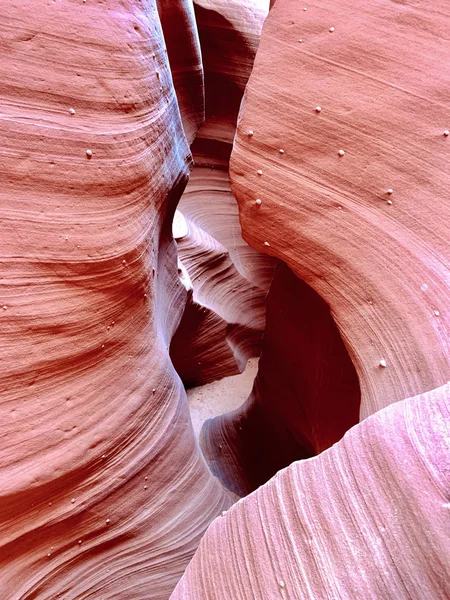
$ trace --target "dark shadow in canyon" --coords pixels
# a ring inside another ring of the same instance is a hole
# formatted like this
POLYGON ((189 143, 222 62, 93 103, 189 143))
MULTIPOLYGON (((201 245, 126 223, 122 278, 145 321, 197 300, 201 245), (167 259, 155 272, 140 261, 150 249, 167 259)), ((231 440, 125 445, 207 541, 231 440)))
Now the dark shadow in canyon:
MULTIPOLYGON (((206 459, 211 469, 227 488, 241 496, 248 494, 270 479, 276 472, 295 461, 315 456, 340 439, 346 431, 359 421, 360 389, 356 371, 327 305, 313 289, 295 276, 285 264, 279 262, 267 299, 266 324, 258 372, 250 398, 239 409, 207 421, 203 426, 200 442, 206 459)), ((183 343, 195 345, 195 331, 193 327, 191 342, 186 337, 183 343)))

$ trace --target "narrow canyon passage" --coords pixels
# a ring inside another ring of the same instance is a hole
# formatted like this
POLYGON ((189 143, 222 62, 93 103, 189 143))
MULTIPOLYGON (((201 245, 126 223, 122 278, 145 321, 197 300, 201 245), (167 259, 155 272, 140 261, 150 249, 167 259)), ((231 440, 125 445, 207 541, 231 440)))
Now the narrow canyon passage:
POLYGON ((359 420, 360 389, 357 375, 326 304, 284 265, 267 254, 251 248, 242 237, 238 205, 231 191, 229 175, 229 160, 235 135, 239 109, 247 80, 250 75, 263 21, 268 7, 257 9, 245 3, 226 3, 206 9, 199 3, 195 8, 205 76, 205 120, 191 144, 194 164, 188 184, 180 200, 174 222, 174 237, 177 241, 180 279, 189 294, 184 314, 171 343, 170 355, 195 407, 191 412, 197 431, 203 418, 210 414, 214 418, 205 422, 200 434, 201 447, 211 470, 228 489, 241 496, 250 492, 295 460, 310 457, 332 445, 359 420), (259 358, 259 368, 249 389, 251 371, 245 371, 249 359, 259 358), (236 391, 226 378, 236 376, 236 391))
POLYGON ((444 0, 426 6, 414 1, 315 0, 312 5, 287 0, 10 0, 0 2, 0 537, 0 600, 281 600, 450 598, 449 226, 450 58, 444 35, 450 25, 444 0))
MULTIPOLYGON (((270 479, 276 472, 297 460, 314 456, 338 441, 359 419, 360 392, 357 374, 326 304, 311 288, 301 281, 283 263, 272 263, 272 279, 266 294, 240 275, 231 258, 231 252, 181 214, 184 204, 182 197, 174 224, 174 236, 178 242, 180 279, 186 287, 189 299, 178 329, 171 342, 171 358, 187 389, 192 421, 209 467, 228 489, 240 496, 246 495, 270 479)), ((212 231, 218 222, 224 240, 232 240, 234 253, 237 246, 246 247, 242 237, 237 244, 239 224, 233 211, 225 212, 235 202, 230 194, 219 196, 205 192, 198 197, 187 186, 188 209, 212 231), (233 233, 227 232, 227 223, 233 233)))

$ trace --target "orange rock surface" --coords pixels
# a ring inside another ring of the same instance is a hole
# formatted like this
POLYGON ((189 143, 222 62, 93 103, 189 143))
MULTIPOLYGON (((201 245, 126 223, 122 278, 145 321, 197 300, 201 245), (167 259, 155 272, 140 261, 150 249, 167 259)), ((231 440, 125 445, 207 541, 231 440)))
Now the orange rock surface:
MULTIPOLYGON (((168 346, 182 315, 187 292, 178 283, 176 248, 171 236, 173 212, 188 178, 192 158, 183 130, 158 14, 154 3, 135 0, 81 1, 13 0, 0 6, 2 57, 0 68, 0 199, 3 211, 0 225, 1 283, 0 345, 2 349, 0 422, 2 438, 0 454, 0 594, 2 598, 167 598, 184 569, 208 523, 234 500, 210 473, 193 438, 184 388, 169 359, 168 346)), ((188 12, 183 57, 199 56, 192 10, 188 12)), ((190 128, 204 117, 197 101, 190 128)), ((182 14, 188 3, 172 2, 182 14)))
POLYGON ((450 23, 444 0, 425 7, 412 1, 316 0, 312 6, 291 0, 274 1, 258 47, 269 0, 7 0, 0 7, 0 438, 0 599, 237 600, 349 598, 443 599, 450 597, 450 481, 449 256, 450 46, 445 42, 450 23), (198 443, 193 432, 184 386, 197 385, 243 371, 248 358, 261 355, 252 394, 240 408, 205 423, 198 443))
POLYGON ((448 21, 443 0, 429 8, 413 3, 320 0, 304 7, 296 0, 277 0, 266 21, 252 75, 246 90, 231 163, 232 190, 239 203, 243 236, 251 246, 281 259, 328 303, 358 373, 362 391, 361 414, 362 419, 388 404, 433 389, 449 380, 449 311, 450 205, 448 201, 450 138, 442 133, 449 128, 450 48, 442 39, 448 21), (263 200, 260 207, 254 206, 257 198, 263 200))

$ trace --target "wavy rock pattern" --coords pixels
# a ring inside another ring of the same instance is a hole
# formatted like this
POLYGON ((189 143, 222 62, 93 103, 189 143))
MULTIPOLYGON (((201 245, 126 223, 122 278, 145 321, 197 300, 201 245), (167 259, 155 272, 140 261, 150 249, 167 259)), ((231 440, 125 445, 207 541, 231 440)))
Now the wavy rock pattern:
POLYGON ((172 596, 172 600, 206 598, 210 600, 270 598, 308 599, 335 598, 363 599, 368 598, 429 598, 444 600, 450 596, 450 443, 450 383, 433 391, 389 406, 351 429, 340 442, 317 457, 292 464, 251 495, 239 501, 223 516, 215 520, 202 540, 199 548, 172 596))
MULTIPOLYGON (((358 372, 361 389, 361 423, 353 427, 340 442, 313 458, 290 465, 212 524, 171 599, 272 598, 447 598, 450 594, 450 477, 450 384, 443 385, 449 378, 448 312, 449 280, 449 205, 446 200, 448 137, 448 47, 443 42, 446 21, 444 2, 425 9, 415 3, 316 2, 305 10, 295 0, 278 0, 266 22, 253 71, 246 90, 231 162, 232 189, 238 201, 244 237, 252 247, 281 259, 327 302, 358 372)), ((282 438, 290 452, 291 437, 277 438, 277 421, 272 419, 272 430, 260 428, 262 408, 274 410, 255 396, 267 368, 262 354, 258 378, 251 398, 243 408, 213 421, 203 429, 203 443, 215 469, 229 487, 252 488, 245 468, 245 452, 265 466, 268 454, 260 453, 256 432, 271 442, 282 438)), ((305 418, 298 431, 319 445, 326 443, 327 421, 325 395, 303 405, 305 418)), ((342 394, 334 413, 348 408, 342 394)), ((271 293, 283 298, 275 278, 271 293)), ((279 413, 288 409, 283 396, 279 413)), ((271 325, 268 306, 267 331, 271 325)))
POLYGON ((195 2, 195 11, 205 73, 206 119, 192 145, 195 164, 187 187, 178 208, 187 221, 189 234, 178 238, 178 247, 181 261, 189 276, 192 295, 171 346, 171 357, 178 372, 186 386, 201 385, 222 377, 242 372, 249 357, 259 356, 265 323, 265 298, 274 270, 274 260, 249 247, 242 239, 237 204, 231 193, 228 172, 228 164, 240 103, 256 52, 263 21, 267 13, 268 3, 242 2, 221 0, 195 2))
POLYGON ((441 36, 449 23, 443 0, 428 8, 415 3, 318 0, 304 12, 297 0, 277 0, 266 22, 255 64, 246 92, 230 169, 233 192, 238 201, 244 238, 251 246, 281 259, 328 303, 357 370, 362 391, 361 414, 362 419, 386 405, 440 386, 449 379, 449 277, 450 204, 445 200, 449 183, 448 162, 450 138, 443 135, 450 122, 448 106, 450 49, 441 36), (257 197, 263 201, 259 207, 254 204, 257 197))
POLYGON ((192 293, 191 300, 186 309, 181 323, 172 341, 171 350, 171 357, 175 367, 186 385, 200 385, 231 374, 235 374, 243 371, 248 359, 260 353, 262 335, 265 326, 264 293, 254 286, 238 273, 225 248, 203 230, 187 220, 188 234, 177 240, 180 260, 189 277, 192 293))
MULTIPOLYGON (((13 0, 0 6, 1 39, 0 197, 3 217, 0 224, 1 286, 0 345, 2 349, 0 423, 3 443, 0 452, 0 588, 2 598, 168 598, 208 523, 234 500, 209 472, 193 437, 184 389, 169 360, 168 347, 186 301, 186 291, 178 283, 176 248, 171 236, 173 212, 187 180, 191 159, 181 121, 155 3, 134 0, 33 2, 13 0)), ((185 17, 183 26, 191 43, 180 48, 180 56, 199 57, 192 12, 180 1, 170 5, 185 17)), ((191 131, 201 114, 198 100, 187 130, 191 131)))
POLYGON ((210 522, 237 499, 210 472, 194 437, 183 386, 171 358, 185 381, 199 383, 243 369, 246 358, 263 350, 254 390, 243 407, 204 426, 201 440, 212 469, 231 491, 245 495, 294 459, 321 454, 285 469, 212 525, 172 598, 447 598, 449 594, 449 391, 448 378, 449 206, 446 200, 448 138, 448 48, 441 40, 449 24, 443 0, 426 10, 413 3, 318 0, 304 12, 296 0, 278 0, 269 19, 243 104, 231 162, 232 191, 227 169, 240 103, 253 63, 268 2, 207 0, 155 0, 34 0, 11 0, 0 7, 0 206, 0 347, 6 349, 0 364, 0 591, 4 599, 168 598, 210 522), (197 165, 179 207, 187 219, 187 230, 174 244, 171 224, 192 167, 190 145, 197 165), (369 415, 329 450, 350 426, 369 415), (249 245, 240 238, 239 217, 249 245), (270 287, 266 327, 264 304, 270 287))

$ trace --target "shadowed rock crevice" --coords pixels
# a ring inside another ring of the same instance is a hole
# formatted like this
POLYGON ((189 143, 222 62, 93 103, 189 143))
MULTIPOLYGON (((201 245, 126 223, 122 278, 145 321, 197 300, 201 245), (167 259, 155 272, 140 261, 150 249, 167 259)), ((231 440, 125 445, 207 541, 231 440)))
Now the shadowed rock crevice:
MULTIPOLYGON (((228 489, 242 497, 266 482, 278 471, 295 461, 312 457, 333 445, 359 420, 360 390, 357 374, 328 306, 312 288, 296 277, 283 262, 272 263, 273 277, 267 294, 240 275, 225 248, 182 216, 184 227, 173 228, 178 245, 181 280, 187 288, 188 300, 179 326, 172 340, 170 351, 172 361, 186 388, 196 387, 243 372, 250 357, 260 356, 259 367, 251 394, 241 406, 205 422, 200 437, 203 453, 212 471, 228 489), (235 293, 240 285, 237 303, 235 293)), ((223 389, 220 398, 213 395, 204 399, 213 413, 215 401, 223 408, 223 389)), ((235 408, 236 400, 230 396, 228 404, 235 408)), ((204 393, 214 394, 213 387, 204 393)))
MULTIPOLYGON (((276 472, 296 460, 311 457, 335 443, 359 418, 360 389, 355 371, 325 302, 283 264, 247 245, 242 236, 236 199, 231 192, 228 169, 242 96, 252 68, 264 14, 246 5, 217 4, 213 10, 199 1, 194 5, 204 71, 205 93, 205 120, 191 145, 195 166, 178 208, 184 227, 176 233, 182 279, 188 294, 187 306, 170 346, 171 359, 186 388, 194 388, 243 372, 249 358, 262 356, 252 393, 241 407, 207 422, 201 436, 201 444, 211 469, 228 488, 243 496, 266 481, 276 472)), ((224 398, 209 397, 211 411, 215 401, 222 407, 224 398)), ((214 393, 209 386, 205 394, 214 393)), ((237 404, 230 398, 230 407, 237 404)))
POLYGON ((357 374, 326 303, 306 284, 295 276, 283 263, 279 263, 267 298, 266 311, 266 323, 258 372, 251 395, 241 408, 205 423, 201 435, 201 443, 205 456, 213 471, 229 489, 241 496, 249 493, 270 479, 276 472, 297 460, 311 457, 323 451, 339 440, 359 420, 360 390, 357 374))

